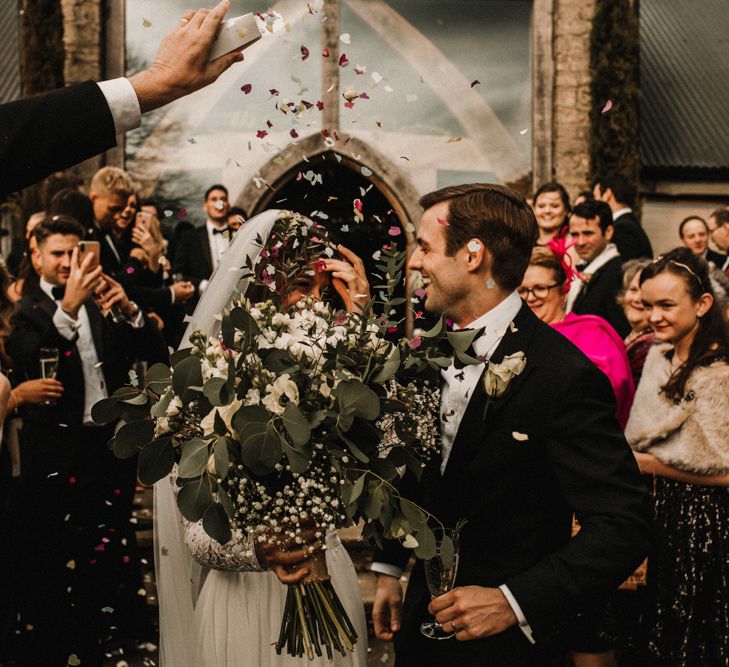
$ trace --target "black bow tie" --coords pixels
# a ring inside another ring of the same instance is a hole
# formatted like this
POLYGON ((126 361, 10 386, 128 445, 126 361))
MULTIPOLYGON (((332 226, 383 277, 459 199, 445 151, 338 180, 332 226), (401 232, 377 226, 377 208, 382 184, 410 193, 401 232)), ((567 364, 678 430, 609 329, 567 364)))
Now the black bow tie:
POLYGON ((227 227, 221 228, 214 228, 213 231, 213 235, 218 234, 227 234, 229 230, 229 227, 225 226, 227 227))
POLYGON ((54 300, 62 300, 65 295, 65 286, 54 286, 51 290, 54 300))
POLYGON ((576 265, 576 269, 578 272, 582 272, 588 267, 589 263, 590 262, 581 262, 583 263, 579 263, 576 265))

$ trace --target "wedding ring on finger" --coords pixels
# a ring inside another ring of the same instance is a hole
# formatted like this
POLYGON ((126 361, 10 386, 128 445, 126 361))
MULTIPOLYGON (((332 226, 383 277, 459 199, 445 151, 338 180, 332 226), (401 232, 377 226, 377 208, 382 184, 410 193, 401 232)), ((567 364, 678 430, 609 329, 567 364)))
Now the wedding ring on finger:
POLYGON ((458 632, 458 628, 456 626, 454 621, 449 622, 451 623, 452 631, 454 632, 458 632))

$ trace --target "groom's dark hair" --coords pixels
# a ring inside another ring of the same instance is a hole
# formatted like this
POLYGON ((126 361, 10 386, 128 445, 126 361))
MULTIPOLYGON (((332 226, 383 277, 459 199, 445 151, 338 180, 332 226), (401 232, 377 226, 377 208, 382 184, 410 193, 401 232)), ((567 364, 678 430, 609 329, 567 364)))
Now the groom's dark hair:
POLYGON ((449 203, 448 225, 444 227, 447 255, 452 256, 472 238, 480 239, 493 257, 492 275, 496 283, 504 290, 513 290, 519 286, 530 260, 531 252, 538 238, 538 227, 531 207, 514 191, 504 186, 493 184, 474 183, 443 188, 425 195, 418 202, 426 210, 445 200, 449 203))

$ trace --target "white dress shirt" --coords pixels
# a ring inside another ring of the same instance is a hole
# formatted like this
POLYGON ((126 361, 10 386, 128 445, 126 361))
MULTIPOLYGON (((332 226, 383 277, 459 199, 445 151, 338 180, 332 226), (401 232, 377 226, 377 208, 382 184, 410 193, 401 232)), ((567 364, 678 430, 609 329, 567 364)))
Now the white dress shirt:
POLYGON ((225 233, 215 233, 215 230, 221 229, 208 219, 206 225, 209 243, 210 247, 211 259, 213 270, 217 267, 223 254, 227 251, 230 243, 229 235, 225 233))
POLYGON ((135 90, 128 79, 123 77, 97 83, 106 100, 112 115, 116 135, 121 134, 137 128, 141 125, 141 110, 135 90))
POLYGON ((61 300, 54 297, 52 293, 53 285, 41 277, 40 287, 58 306, 53 317, 53 323, 60 335, 72 342, 78 334, 76 345, 81 362, 84 381, 84 402, 83 425, 94 425, 91 415, 92 406, 98 401, 108 397, 102 366, 96 350, 85 305, 82 305, 75 320, 60 307, 61 300))
MULTIPOLYGON (((441 450, 442 460, 440 470, 444 474, 457 433, 471 397, 485 368, 485 363, 469 365, 459 369, 452 365, 442 371, 440 415, 441 450)), ((474 352, 488 360, 501 341, 522 306, 522 301, 515 290, 498 305, 469 324, 468 329, 484 328, 483 332, 473 343, 474 352)), ((532 635, 532 631, 518 603, 504 583, 500 587, 516 616, 520 628, 530 642, 535 643, 532 635)), ((402 574, 402 569, 387 563, 372 562, 371 571, 399 578, 402 574)))
POLYGON ((613 222, 617 221, 618 218, 624 215, 632 212, 632 209, 629 207, 624 207, 613 212, 613 222))

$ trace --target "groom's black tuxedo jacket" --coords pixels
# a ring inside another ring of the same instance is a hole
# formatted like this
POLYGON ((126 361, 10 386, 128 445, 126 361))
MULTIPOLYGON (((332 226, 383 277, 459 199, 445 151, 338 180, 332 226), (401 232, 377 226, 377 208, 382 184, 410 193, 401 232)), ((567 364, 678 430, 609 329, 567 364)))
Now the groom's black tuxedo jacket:
MULTIPOLYGON (((650 531, 647 496, 633 457, 615 419, 615 399, 607 378, 568 340, 538 319, 524 303, 514 322, 516 331, 507 331, 491 359, 498 364, 505 355, 521 351, 526 355, 526 368, 509 386, 504 396, 493 401, 483 421, 486 398, 482 383, 478 384, 461 423, 444 474, 440 476, 440 460, 429 463, 417 488, 424 505, 447 525, 454 526, 460 517, 469 520, 461 535, 461 553, 456 585, 495 587, 506 583, 532 628, 536 646, 531 646, 516 626, 492 638, 470 641, 432 641, 421 636, 417 628, 428 616, 429 597, 421 560, 415 565, 404 605, 402 629, 396 635, 397 665, 469 665, 530 666, 559 664, 561 645, 576 615, 614 588, 638 565, 648 551, 650 531), (582 524, 581 533, 570 539, 573 512, 582 524)), ((374 560, 404 567, 410 554, 396 542, 390 542, 374 560)))
POLYGON ((115 146, 116 140, 113 118, 107 102, 98 85, 93 80, 0 105, 0 193, 9 193, 31 185, 56 170, 64 169, 115 146))

